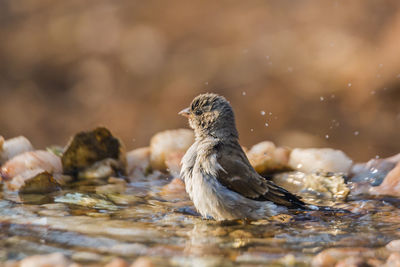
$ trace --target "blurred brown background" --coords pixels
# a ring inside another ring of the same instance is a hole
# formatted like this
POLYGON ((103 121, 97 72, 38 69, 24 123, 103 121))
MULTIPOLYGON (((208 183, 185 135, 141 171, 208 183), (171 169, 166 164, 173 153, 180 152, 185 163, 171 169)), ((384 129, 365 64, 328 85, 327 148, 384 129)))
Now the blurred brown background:
POLYGON ((366 160, 377 155, 382 157, 400 152, 400 1, 394 0, 264 1, 134 1, 70 0, 66 1, 44 0, 1 0, 0 8, 0 134, 7 138, 18 135, 26 135, 37 148, 53 144, 65 144, 70 136, 78 131, 104 124, 123 139, 128 149, 146 145, 153 134, 162 130, 188 126, 186 120, 178 116, 177 112, 188 105, 192 98, 202 92, 217 92, 227 97, 234 106, 242 144, 248 147, 262 140, 272 140, 281 145, 298 146, 327 146, 342 149, 356 160, 366 160))

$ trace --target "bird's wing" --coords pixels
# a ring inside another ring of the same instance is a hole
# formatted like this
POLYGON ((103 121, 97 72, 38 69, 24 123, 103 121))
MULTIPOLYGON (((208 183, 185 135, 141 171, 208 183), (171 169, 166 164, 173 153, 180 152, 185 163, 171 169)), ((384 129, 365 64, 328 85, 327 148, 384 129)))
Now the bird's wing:
POLYGON ((242 195, 243 196, 254 200, 265 201, 271 201, 277 204, 289 207, 301 208, 305 208, 305 203, 301 201, 298 197, 292 194, 286 190, 276 185, 272 182, 267 180, 256 172, 249 162, 245 154, 239 145, 238 147, 226 147, 217 149, 217 161, 221 168, 218 173, 217 178, 220 183, 231 190, 242 195))

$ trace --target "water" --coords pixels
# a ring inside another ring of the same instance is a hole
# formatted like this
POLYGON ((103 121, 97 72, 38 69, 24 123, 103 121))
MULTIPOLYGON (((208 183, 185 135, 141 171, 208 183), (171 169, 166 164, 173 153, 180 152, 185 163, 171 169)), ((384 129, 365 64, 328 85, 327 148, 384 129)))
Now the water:
POLYGON ((21 259, 29 255, 61 252, 75 261, 84 264, 94 264, 105 263, 116 256, 132 261, 139 256, 145 255, 161 266, 185 266, 196 263, 202 266, 218 266, 270 264, 279 266, 288 262, 294 262, 300 266, 309 266, 313 256, 324 248, 333 247, 365 247, 380 248, 397 237, 400 224, 399 213, 400 201, 392 199, 386 200, 355 200, 339 206, 349 209, 354 213, 325 214, 317 211, 309 212, 292 211, 289 215, 281 215, 252 222, 239 221, 227 222, 218 222, 201 219, 196 213, 190 201, 179 187, 168 191, 164 186, 171 180, 153 178, 146 181, 139 181, 128 184, 121 183, 111 184, 96 180, 75 183, 67 189, 48 195, 16 195, 2 194, 0 202, 0 260, 21 259))

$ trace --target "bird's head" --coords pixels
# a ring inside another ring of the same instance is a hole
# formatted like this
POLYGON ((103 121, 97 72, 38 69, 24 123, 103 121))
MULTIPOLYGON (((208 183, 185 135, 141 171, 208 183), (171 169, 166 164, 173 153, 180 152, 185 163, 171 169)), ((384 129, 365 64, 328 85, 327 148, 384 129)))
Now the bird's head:
POLYGON ((205 93, 207 94, 202 94, 194 98, 190 106, 178 113, 181 115, 188 117, 189 125, 195 130, 196 138, 200 138, 210 136, 217 138, 224 138, 231 137, 238 138, 233 110, 229 102, 224 97, 211 93, 205 93))

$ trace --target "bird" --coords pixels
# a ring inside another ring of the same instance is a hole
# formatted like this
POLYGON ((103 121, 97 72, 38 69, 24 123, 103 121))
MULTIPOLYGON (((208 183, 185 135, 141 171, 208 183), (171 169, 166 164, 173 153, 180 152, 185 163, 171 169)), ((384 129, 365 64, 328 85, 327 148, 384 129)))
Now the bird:
POLYGON ((308 209, 309 207, 298 197, 257 173, 250 163, 239 142, 239 136, 236 126, 233 108, 224 97, 213 93, 204 93, 194 98, 189 107, 177 113, 188 118, 190 127, 194 130, 195 138, 194 142, 186 152, 181 161, 181 170, 180 175, 185 184, 185 188, 195 207, 202 217, 208 219, 213 219, 218 221, 243 219, 248 220, 264 219, 282 213, 286 213, 290 208, 308 209))

